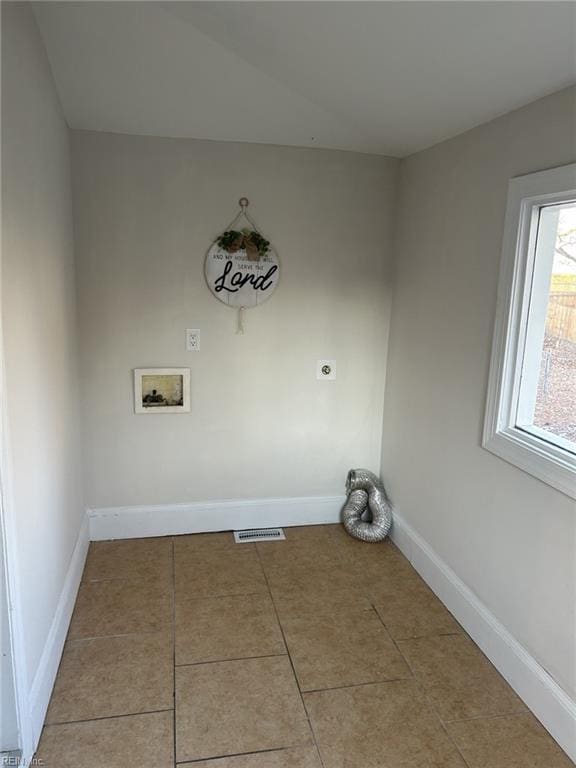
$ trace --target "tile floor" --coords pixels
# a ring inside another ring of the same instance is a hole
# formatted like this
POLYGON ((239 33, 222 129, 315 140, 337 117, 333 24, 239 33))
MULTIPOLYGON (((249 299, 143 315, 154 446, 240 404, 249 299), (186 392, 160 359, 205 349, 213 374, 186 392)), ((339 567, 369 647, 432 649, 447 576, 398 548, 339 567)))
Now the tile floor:
POLYGON ((286 529, 287 541, 237 545, 229 533, 92 543, 38 753, 46 768, 174 768, 175 764, 198 768, 568 768, 571 763, 390 541, 372 546, 351 540, 339 525, 286 529))

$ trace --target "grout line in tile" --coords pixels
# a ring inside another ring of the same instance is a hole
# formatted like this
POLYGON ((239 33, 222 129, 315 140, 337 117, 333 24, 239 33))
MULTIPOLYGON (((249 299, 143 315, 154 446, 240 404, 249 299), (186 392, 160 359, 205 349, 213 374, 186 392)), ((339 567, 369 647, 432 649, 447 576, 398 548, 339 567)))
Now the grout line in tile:
POLYGON ((231 754, 219 755, 206 758, 201 758, 177 763, 177 766, 181 766, 192 765, 203 762, 211 762, 231 758, 265 754, 271 754, 283 752, 292 749, 299 748, 297 747, 290 746, 288 747, 282 747, 278 748, 236 753, 231 754))
POLYGON ((468 722, 477 720, 496 719, 515 717, 525 717, 528 715, 534 716, 532 712, 528 709, 523 712, 514 712, 494 714, 476 715, 471 717, 461 718, 455 718, 441 722, 447 725, 454 723, 468 722))
POLYGON ((255 556, 257 554, 256 550, 239 550, 223 548, 223 549, 204 550, 191 552, 187 553, 183 552, 174 553, 175 560, 177 560, 179 565, 186 567, 187 564, 193 565, 210 558, 222 557, 227 558, 255 556))
POLYGON ((133 637, 146 635, 155 635, 168 634, 168 629, 163 630, 131 632, 104 635, 97 635, 85 637, 76 637, 67 638, 66 643, 67 645, 71 643, 91 641, 95 640, 110 639, 126 637, 133 637))
MULTIPOLYGON (((265 593, 261 592, 251 592, 228 594, 220 594, 204 596, 205 595, 195 595, 188 597, 184 597, 180 596, 178 601, 179 603, 191 601, 211 600, 210 601, 223 599, 231 597, 262 597, 265 593)), ((269 591, 265 594, 269 594, 269 591)))
POLYGON ((402 652, 398 645, 397 639, 392 636, 389 629, 384 621, 378 612, 375 606, 370 599, 370 603, 373 611, 377 618, 385 629, 387 633, 395 647, 397 651, 404 660, 412 674, 413 678, 415 677, 413 670, 405 656, 402 652))
POLYGON ((144 583, 148 583, 150 582, 155 584, 160 582, 164 579, 168 579, 167 574, 161 571, 153 576, 149 573, 145 576, 134 574, 130 574, 107 576, 86 577, 82 576, 80 584, 83 585, 94 583, 117 581, 124 581, 144 583))
POLYGON ((127 576, 112 577, 108 577, 85 579, 81 580, 81 586, 99 584, 114 582, 131 582, 146 583, 159 584, 161 577, 155 580, 151 577, 141 578, 143 577, 127 576))
MULTIPOLYGON (((390 633, 385 623, 380 615, 373 605, 374 612, 385 628, 398 652, 404 660, 410 671, 412 675, 412 679, 418 682, 412 666, 409 662, 405 655, 402 651, 398 644, 398 642, 390 633)), ((430 703, 429 706, 433 706, 430 703)), ((426 698, 428 702, 428 698, 426 697, 426 698)))
POLYGON ((457 752, 460 756, 465 766, 472 768, 466 759, 463 753, 453 737, 448 730, 445 723, 442 720, 437 712, 433 711, 433 715, 439 723, 441 728, 446 735, 449 741, 454 747, 457 752))
POLYGON ((394 682, 413 682, 413 677, 394 677, 381 680, 372 681, 361 683, 330 687, 313 689, 302 690, 303 694, 321 693, 323 692, 341 690, 352 689, 378 685, 385 685, 394 682))
POLYGON ((308 710, 307 710, 304 698, 298 679, 292 658, 289 649, 273 595, 270 588, 267 575, 262 562, 261 555, 257 547, 256 549, 261 568, 271 597, 274 610, 279 627, 282 635, 283 641, 287 651, 287 655, 294 677, 297 689, 301 698, 301 702, 318 756, 322 768, 326 768, 312 724, 308 710))
POLYGON ((203 661, 175 664, 175 669, 192 666, 197 666, 221 663, 226 662, 243 661, 270 658, 280 658, 288 655, 287 650, 285 653, 277 654, 272 654, 253 656, 247 656, 228 658, 215 659, 207 661, 203 661))
POLYGON ((418 640, 422 640, 429 639, 437 637, 446 637, 461 636, 463 632, 431 632, 424 634, 412 635, 404 637, 398 637, 394 639, 400 642, 418 640))
POLYGON ((141 715, 161 713, 164 712, 173 712, 173 708, 167 709, 149 710, 111 715, 106 715, 97 717, 74 720, 68 720, 45 723, 43 727, 48 727, 90 722, 115 719, 130 717, 136 717, 141 715))
MULTIPOLYGON (((233 598, 237 598, 251 596, 261 596, 268 595, 269 591, 261 591, 259 592, 240 592, 205 594, 196 595, 192 598, 186 598, 178 597, 178 602, 188 599, 188 600, 197 599, 212 600, 229 597, 233 598)), ((176 590, 174 594, 176 595, 176 590)))

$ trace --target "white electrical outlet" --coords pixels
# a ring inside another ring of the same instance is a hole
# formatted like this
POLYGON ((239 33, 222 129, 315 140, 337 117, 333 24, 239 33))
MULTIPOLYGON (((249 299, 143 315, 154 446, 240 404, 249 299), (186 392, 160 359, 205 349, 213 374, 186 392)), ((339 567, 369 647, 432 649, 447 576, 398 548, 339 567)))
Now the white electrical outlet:
POLYGON ((200 351, 200 329, 186 329, 186 351, 200 351))
POLYGON ((316 378, 319 380, 325 380, 332 381, 336 380, 336 360, 318 360, 316 367, 316 378))

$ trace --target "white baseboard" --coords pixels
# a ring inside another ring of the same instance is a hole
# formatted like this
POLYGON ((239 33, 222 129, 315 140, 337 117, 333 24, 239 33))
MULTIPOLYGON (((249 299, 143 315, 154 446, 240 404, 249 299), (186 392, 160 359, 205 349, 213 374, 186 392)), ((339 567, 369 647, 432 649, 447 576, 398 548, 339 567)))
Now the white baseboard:
POLYGON ((510 633, 413 528, 395 512, 391 537, 410 562, 527 705, 571 759, 576 762, 576 704, 545 670, 510 633))
POLYGON ((245 529, 255 527, 275 527, 335 523, 340 522, 340 513, 345 501, 344 495, 323 497, 307 497, 212 501, 170 505, 115 507, 88 510, 90 525, 90 538, 94 541, 101 540, 160 536, 245 529))
POLYGON ((89 544, 89 520, 85 517, 78 535, 64 584, 36 673, 29 693, 29 708, 34 749, 37 747, 61 657, 85 563, 89 544))

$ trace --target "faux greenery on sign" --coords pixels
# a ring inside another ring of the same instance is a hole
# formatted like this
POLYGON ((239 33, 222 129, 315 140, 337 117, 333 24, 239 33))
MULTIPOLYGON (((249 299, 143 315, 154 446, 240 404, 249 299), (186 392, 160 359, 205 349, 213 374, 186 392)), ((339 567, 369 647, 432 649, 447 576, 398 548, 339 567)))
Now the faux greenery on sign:
POLYGON ((270 248, 270 242, 263 237, 258 231, 244 229, 240 231, 230 230, 223 233, 217 238, 217 244, 229 253, 234 253, 240 250, 246 250, 248 260, 256 260, 266 255, 270 248))

